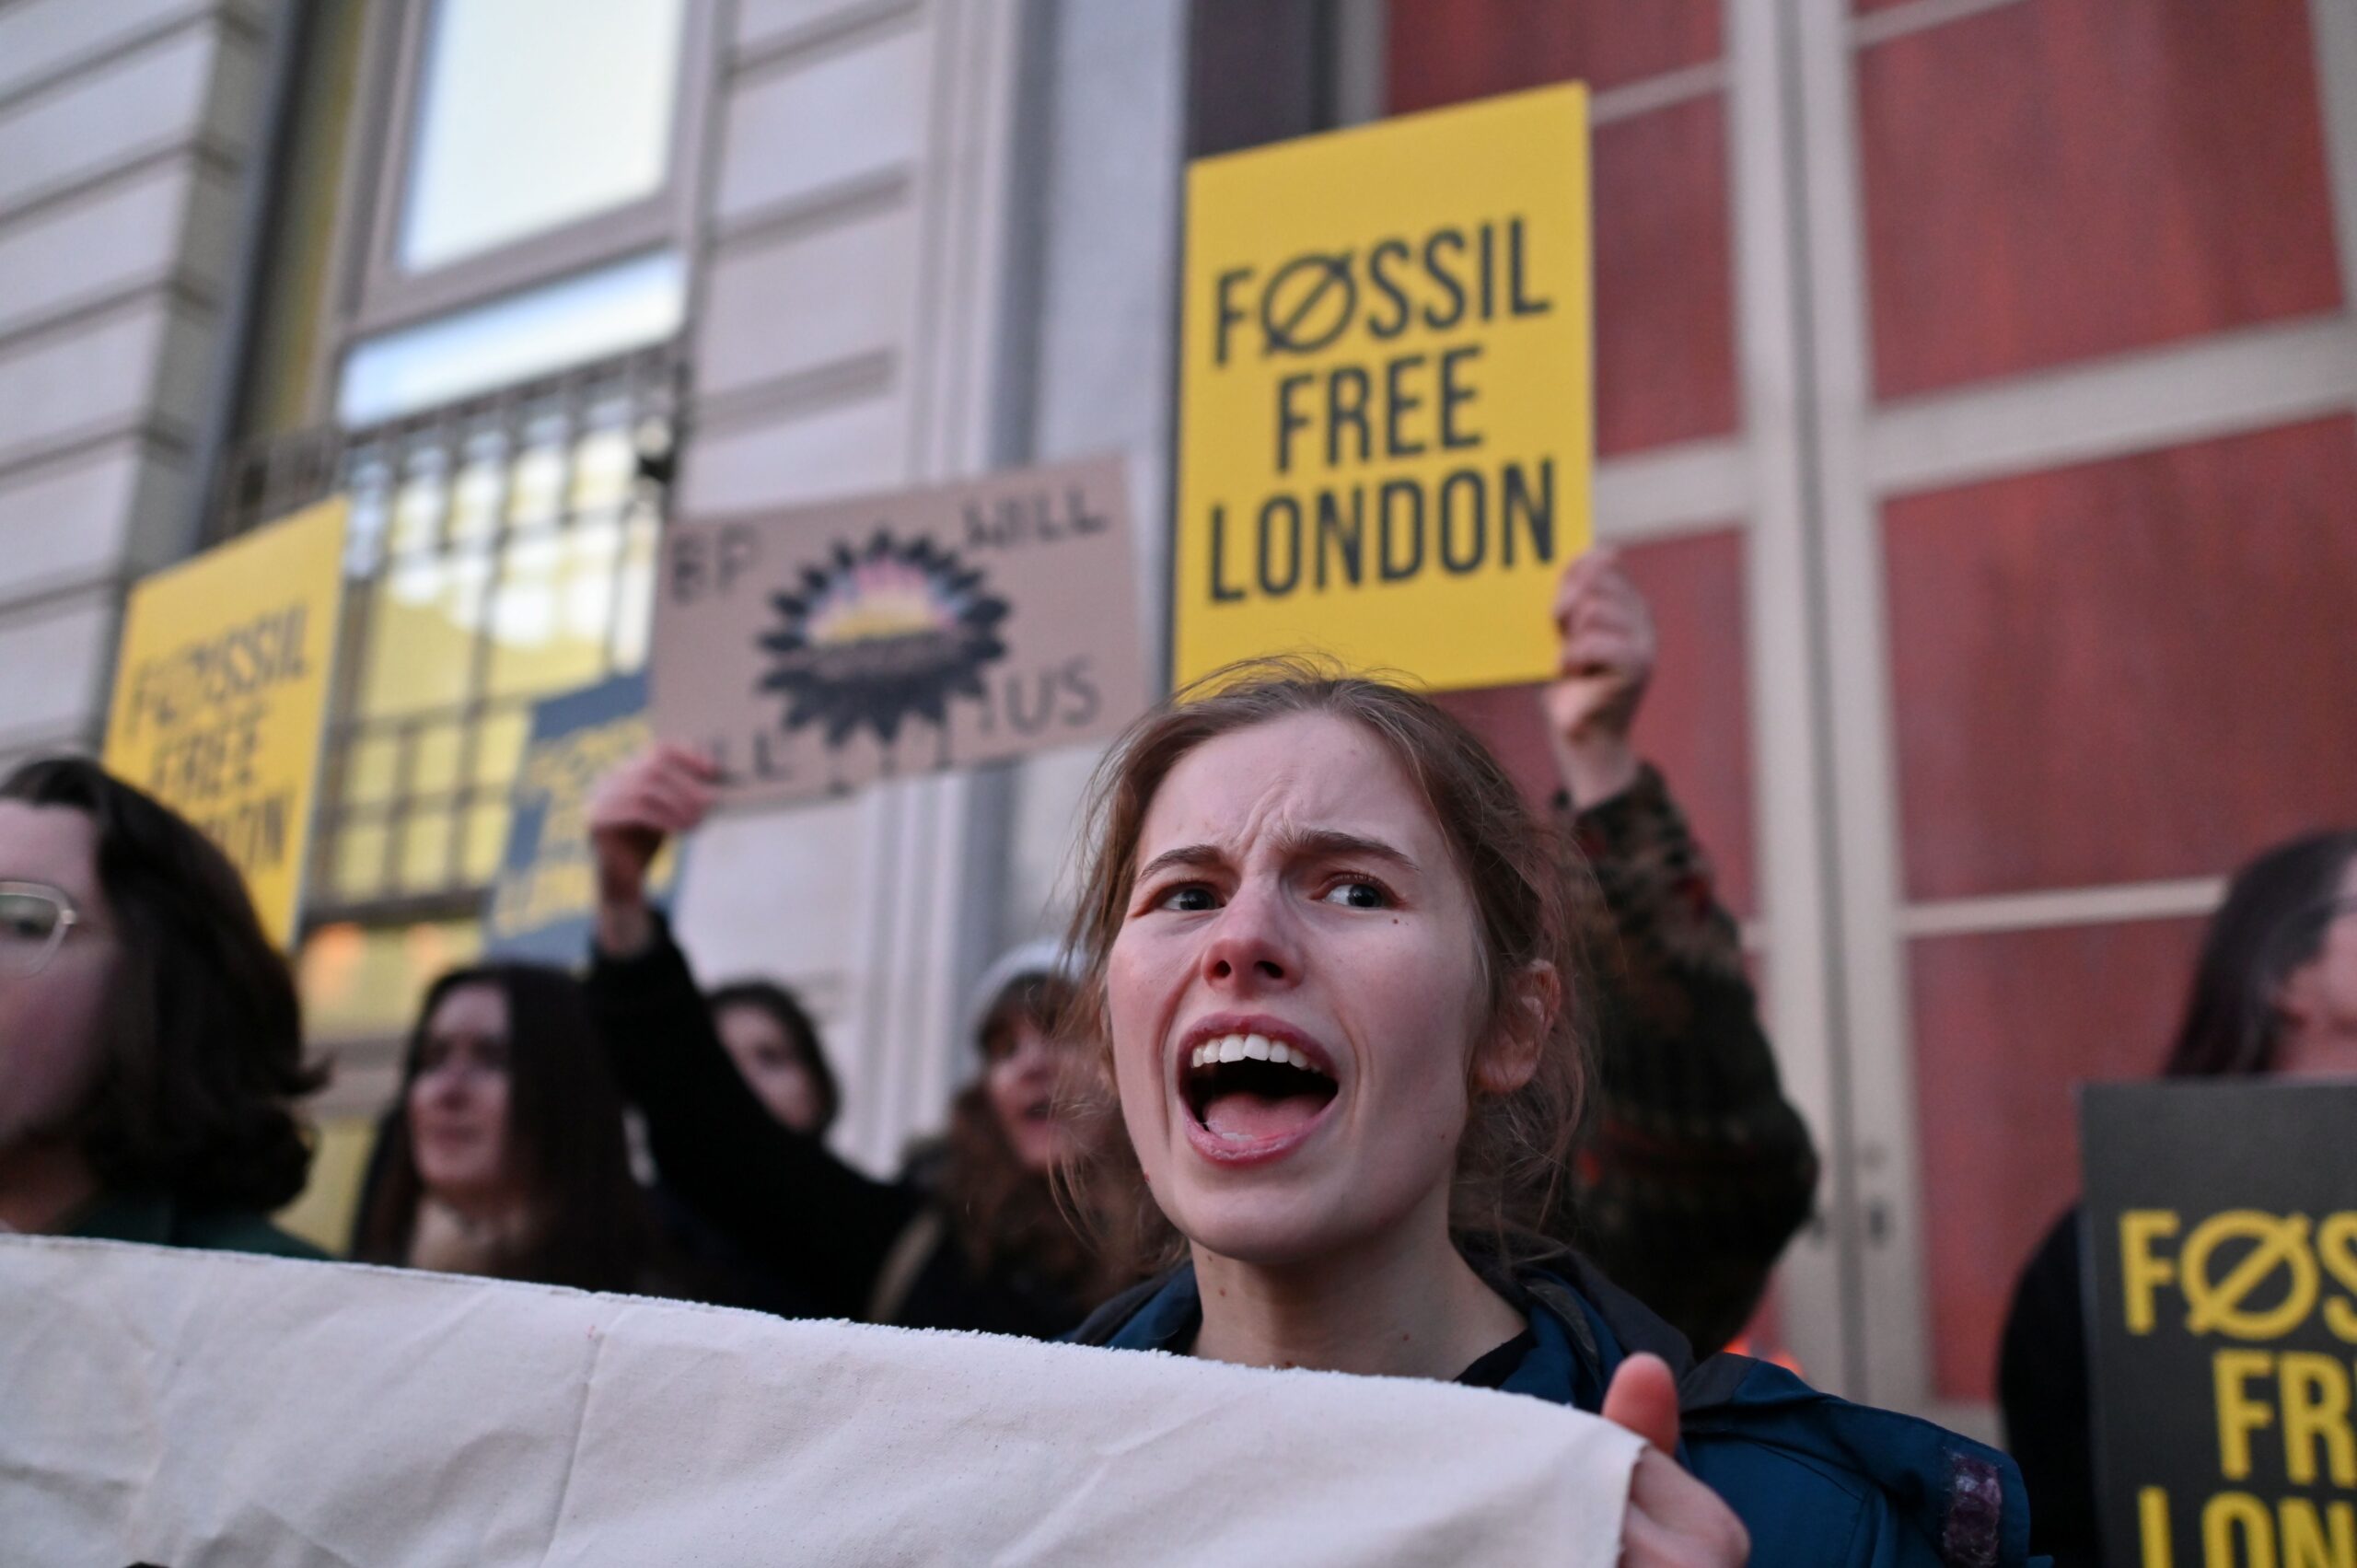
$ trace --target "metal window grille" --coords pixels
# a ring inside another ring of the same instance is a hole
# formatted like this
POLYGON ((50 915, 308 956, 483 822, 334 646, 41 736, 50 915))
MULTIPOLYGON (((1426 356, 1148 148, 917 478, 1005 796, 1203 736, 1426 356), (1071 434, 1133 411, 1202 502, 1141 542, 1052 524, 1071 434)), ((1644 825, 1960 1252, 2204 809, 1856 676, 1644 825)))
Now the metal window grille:
POLYGON ((471 913, 495 870, 506 833, 509 791, 534 701, 644 666, 658 535, 675 446, 680 362, 670 345, 620 356, 364 430, 312 429, 250 446, 230 466, 216 514, 225 536, 341 491, 350 498, 346 605, 307 900, 310 922, 426 920, 471 913))

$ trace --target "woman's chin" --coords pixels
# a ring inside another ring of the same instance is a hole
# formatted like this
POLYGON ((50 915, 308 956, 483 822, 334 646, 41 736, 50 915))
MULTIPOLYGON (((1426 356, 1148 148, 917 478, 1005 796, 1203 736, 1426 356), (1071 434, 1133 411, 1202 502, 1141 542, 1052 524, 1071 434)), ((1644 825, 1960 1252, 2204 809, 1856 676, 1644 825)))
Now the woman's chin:
POLYGON ((1334 1251, 1341 1244, 1336 1201, 1297 1189, 1283 1191, 1197 1191, 1181 1196, 1174 1222, 1196 1247, 1219 1258, 1260 1268, 1283 1269, 1306 1265, 1334 1251))

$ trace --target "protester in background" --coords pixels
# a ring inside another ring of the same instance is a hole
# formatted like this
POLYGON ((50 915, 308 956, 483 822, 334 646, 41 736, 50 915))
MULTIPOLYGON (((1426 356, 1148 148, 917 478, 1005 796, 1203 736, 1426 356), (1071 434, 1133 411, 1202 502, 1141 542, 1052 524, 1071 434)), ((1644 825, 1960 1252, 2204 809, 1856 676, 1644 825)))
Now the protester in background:
POLYGON ((428 992, 405 1055, 400 1097, 380 1133, 377 1172, 355 1234, 354 1256, 360 1260, 610 1291, 679 1294, 657 1268, 657 1237, 646 1204, 630 1172, 622 1114, 580 984, 560 970, 523 964, 494 964, 446 973, 428 992))
POLYGON ((1699 1355, 1726 1345, 1755 1310, 1775 1260, 1809 1213, 1819 1167, 1805 1125, 1783 1096, 1732 919, 1718 903, 1710 868, 1658 771, 1638 759, 1630 735, 1655 665, 1655 639, 1649 610, 1610 551, 1586 554, 1565 572, 1555 605, 1560 677, 1544 691, 1544 708, 1563 790, 1554 801, 1558 827, 1577 845, 1594 877, 1573 876, 1573 908, 1598 981, 1596 1121, 1573 1172, 1573 1201, 1560 1209, 1556 1233, 1686 1335, 1699 1355))
POLYGON ((1591 1084, 1585 975, 1560 848, 1480 742, 1422 696, 1285 660, 1224 672, 1134 725, 1101 770, 1074 936, 1127 1143, 1082 1180, 1179 1266, 1097 1314, 1081 1339, 1252 1365, 1457 1380, 1598 1411, 1650 1439, 1632 1479, 1623 1563, 1740 1562, 1753 1545, 1763 1562, 2020 1562, 2025 1531, 2019 1481, 2003 1456, 1909 1418, 1844 1405, 1772 1365, 1727 1355, 1693 1367, 1677 1332, 1545 1237, 1591 1084))
POLYGON ((645 869, 668 835, 693 830, 715 801, 714 771, 704 760, 677 745, 656 745, 607 779, 594 795, 589 814, 601 900, 589 991, 626 1093, 645 1119, 650 1148, 665 1186, 761 1266, 834 1315, 918 1327, 969 1329, 1046 1338, 1067 1330, 1113 1286, 1055 1205, 1047 1173, 1064 1152, 1065 1132, 1051 1112, 1061 1065, 1074 1051, 1055 1024, 1069 984, 1053 948, 1020 949, 984 976, 969 1016, 983 1071, 954 1102, 936 1178, 880 1182, 863 1175, 767 1110, 734 1067, 665 919, 645 901, 645 869))
MULTIPOLYGON (((2165 1076, 2186 1078, 2265 1075, 2357 1077, 2357 830, 2295 838, 2258 855, 2235 877, 2206 933, 2180 1026, 2164 1067, 2165 1076)), ((2076 1203, 2052 1227, 2022 1272, 2002 1336, 1999 1390, 2007 1440, 2035 1499, 2032 1550, 2052 1554, 2058 1568, 2100 1562, 2093 1467, 2091 1397, 2083 1294, 2085 1267, 2076 1203)))
POLYGON ((706 998, 717 1033, 742 1076, 772 1116, 793 1130, 812 1137, 825 1137, 840 1111, 840 1090, 819 1039, 817 1028, 797 998, 789 990, 768 980, 733 981, 714 989, 706 998))
POLYGON ((299 1003, 291 973, 263 931, 236 868, 184 819, 87 761, 63 758, 26 763, 0 785, 0 1227, 295 1257, 322 1256, 265 1218, 302 1191, 311 1156, 293 1107, 322 1076, 303 1063, 299 1003))

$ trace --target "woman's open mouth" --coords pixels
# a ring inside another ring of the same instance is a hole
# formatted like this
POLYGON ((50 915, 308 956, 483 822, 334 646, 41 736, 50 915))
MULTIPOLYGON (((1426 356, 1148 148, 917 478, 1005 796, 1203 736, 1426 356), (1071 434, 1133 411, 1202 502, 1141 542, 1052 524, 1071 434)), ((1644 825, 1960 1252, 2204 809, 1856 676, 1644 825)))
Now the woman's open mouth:
POLYGON ((1339 1093, 1336 1077, 1300 1046, 1257 1032, 1239 1031, 1200 1039, 1187 1049, 1179 1080, 1200 1149, 1214 1158, 1259 1157, 1279 1152, 1304 1136, 1339 1093))

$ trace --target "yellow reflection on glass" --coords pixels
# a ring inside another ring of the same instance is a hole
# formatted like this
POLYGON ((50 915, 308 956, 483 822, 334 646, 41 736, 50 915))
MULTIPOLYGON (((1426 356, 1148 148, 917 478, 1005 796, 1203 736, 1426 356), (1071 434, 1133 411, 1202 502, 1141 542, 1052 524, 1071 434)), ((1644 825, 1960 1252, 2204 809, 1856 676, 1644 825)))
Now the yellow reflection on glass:
POLYGON ((422 726, 414 735, 409 793, 413 796, 445 794, 457 788, 459 782, 462 727, 457 721, 443 721, 422 726))
POLYGON ((359 714, 366 719, 400 715, 456 703, 466 697, 477 629, 482 623, 491 579, 491 559, 479 552, 448 557, 430 556, 389 561, 373 591, 359 714))
POLYGON ((488 543, 498 528, 498 511, 505 478, 504 446, 495 436, 478 436, 469 443, 469 456, 454 488, 448 537, 455 545, 479 545, 488 543))
POLYGON ((333 855, 334 881, 339 897, 354 901, 376 896, 384 889, 386 856, 389 832, 384 824, 373 822, 346 822, 338 830, 333 855))
POLYGON ((468 961, 481 950, 479 923, 468 919, 389 926, 342 923, 319 927, 306 940, 298 960, 298 975, 308 1034, 315 1042, 396 1037, 408 1032, 426 986, 447 968, 468 961))
POLYGON ((396 553, 425 551, 436 545, 445 507, 446 491, 443 480, 445 455, 436 447, 419 452, 394 499, 389 547, 396 553))
POLYGON ((563 496, 566 452, 561 443, 542 436, 518 456, 512 472, 508 513, 513 527, 527 528, 551 523, 559 516, 563 496))
POLYGON ((637 470, 637 452, 627 430, 608 427, 586 435, 575 447, 570 507, 576 516, 619 509, 629 500, 637 470))
POLYGON ((361 736, 351 742, 345 753, 342 800, 347 806, 377 804, 390 799, 397 786, 399 760, 399 736, 382 733, 361 736))
POLYGON ((486 883, 494 878, 504 857, 511 814, 509 805, 505 800, 474 806, 468 813, 463 847, 463 877, 468 882, 486 883))
POLYGON ((470 782, 478 788, 505 788, 516 774, 528 734, 530 715, 528 708, 518 706, 489 712, 479 723, 470 782))
POLYGON ((414 813, 404 822, 400 861, 400 880, 404 889, 414 891, 446 886, 449 878, 453 818, 447 809, 414 813))
POLYGON ((562 690, 593 681, 605 673, 607 642, 613 617, 615 565, 621 541, 619 525, 604 522, 510 540, 505 571, 490 618, 493 641, 487 693, 493 696, 515 696, 562 690))

